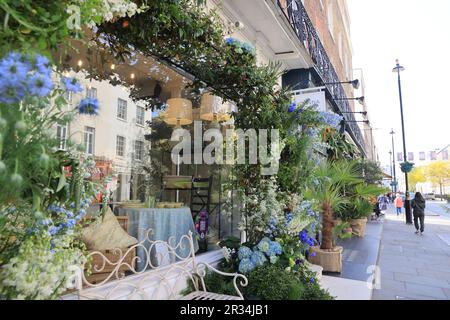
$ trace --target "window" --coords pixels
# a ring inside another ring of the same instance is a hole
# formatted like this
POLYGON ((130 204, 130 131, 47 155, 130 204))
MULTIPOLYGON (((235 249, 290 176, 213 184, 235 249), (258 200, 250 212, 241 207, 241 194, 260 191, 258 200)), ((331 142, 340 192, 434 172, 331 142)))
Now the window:
POLYGON ((403 155, 403 153, 399 152, 401 153, 397 153, 397 161, 403 161, 404 160, 403 155))
POLYGON ((66 150, 67 136, 67 125, 57 125, 57 131, 56 135, 59 142, 59 149, 62 150, 66 150))
POLYGON ((127 117, 127 101, 124 100, 119 98, 118 100, 117 111, 117 118, 121 119, 126 121, 127 117))
POLYGON ((437 153, 435 151, 431 151, 430 154, 430 160, 437 160, 437 153))
POLYGON ((95 149, 95 128, 89 127, 85 127, 84 138, 85 152, 88 154, 92 154, 93 156, 95 149))
POLYGON ((414 153, 413 152, 409 152, 408 155, 408 161, 414 161, 414 153))
POLYGON ((125 137, 121 136, 117 136, 116 141, 116 155, 122 157, 124 157, 125 153, 125 137))
POLYGON ((446 150, 442 152, 442 160, 449 160, 449 157, 448 150, 446 150))
POLYGON ((136 111, 136 123, 139 125, 144 125, 145 123, 145 109, 142 107, 137 106, 136 111))
POLYGON ((140 141, 136 140, 134 146, 134 159, 137 160, 143 160, 144 150, 144 145, 143 141, 140 141))
POLYGON ((93 87, 88 87, 86 91, 86 96, 87 98, 91 98, 92 99, 97 98, 97 89, 93 87))
POLYGON ((426 156, 425 152, 420 152, 419 155, 419 160, 421 161, 425 161, 426 160, 426 156))

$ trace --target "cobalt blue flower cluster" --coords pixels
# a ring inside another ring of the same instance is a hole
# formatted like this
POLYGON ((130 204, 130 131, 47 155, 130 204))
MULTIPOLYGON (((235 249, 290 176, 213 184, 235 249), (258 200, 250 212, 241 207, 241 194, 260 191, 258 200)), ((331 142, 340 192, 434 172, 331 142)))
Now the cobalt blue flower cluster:
POLYGON ((257 54, 256 53, 256 50, 254 46, 251 44, 247 42, 244 42, 244 43, 239 40, 235 38, 230 37, 224 40, 227 45, 238 47, 236 48, 240 48, 244 51, 253 55, 257 54))
POLYGON ((80 101, 80 103, 78 109, 80 114, 93 115, 98 115, 99 109, 99 104, 98 99, 94 98, 85 98, 80 101))
POLYGON ((306 230, 302 230, 304 231, 300 232, 299 237, 300 242, 306 244, 311 247, 315 245, 316 241, 314 238, 310 237, 308 231, 306 230))
POLYGON ((264 238, 251 250, 250 248, 243 246, 239 248, 238 253, 238 257, 240 261, 239 268, 240 273, 246 273, 250 272, 257 267, 262 266, 269 260, 273 265, 278 261, 278 257, 283 253, 282 246, 277 241, 272 241, 268 238, 264 238))
POLYGON ((34 56, 21 54, 16 52, 11 52, 0 60, 0 103, 15 103, 20 101, 27 96, 44 97, 48 96, 53 89, 52 72, 49 60, 45 57, 41 55, 34 56))
POLYGON ((319 118, 327 125, 331 127, 337 128, 341 125, 340 124, 344 118, 341 116, 335 113, 331 112, 320 112, 319 118))

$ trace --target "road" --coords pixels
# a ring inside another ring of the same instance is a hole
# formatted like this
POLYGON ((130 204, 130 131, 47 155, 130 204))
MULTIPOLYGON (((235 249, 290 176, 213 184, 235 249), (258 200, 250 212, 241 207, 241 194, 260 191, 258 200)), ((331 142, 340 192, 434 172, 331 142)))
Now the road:
POLYGON ((426 215, 431 216, 439 216, 443 218, 450 219, 450 206, 448 203, 440 201, 427 201, 426 204, 426 215))

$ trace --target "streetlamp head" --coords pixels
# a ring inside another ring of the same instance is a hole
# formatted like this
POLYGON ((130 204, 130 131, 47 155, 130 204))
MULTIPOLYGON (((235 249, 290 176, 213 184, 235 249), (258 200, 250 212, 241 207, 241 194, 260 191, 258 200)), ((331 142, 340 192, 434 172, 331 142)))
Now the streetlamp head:
POLYGON ((358 79, 354 79, 356 80, 351 81, 351 83, 354 89, 357 90, 358 90, 360 86, 360 81, 358 79))
POLYGON ((390 133, 392 135, 396 134, 395 133, 393 129, 392 129, 390 133))
POLYGON ((394 72, 392 73, 398 73, 402 71, 405 71, 405 68, 399 64, 399 60, 397 58, 396 61, 396 67, 394 67, 392 71, 394 72))
POLYGON ((361 97, 356 98, 356 100, 358 100, 360 104, 364 105, 365 97, 363 96, 361 97))

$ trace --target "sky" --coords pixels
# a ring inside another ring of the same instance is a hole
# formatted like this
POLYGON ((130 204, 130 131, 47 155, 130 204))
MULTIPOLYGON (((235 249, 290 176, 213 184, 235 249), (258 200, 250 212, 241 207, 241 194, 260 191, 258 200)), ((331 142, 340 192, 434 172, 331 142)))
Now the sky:
POLYGON ((353 48, 353 68, 363 68, 365 83, 365 96, 372 123, 375 142, 378 148, 381 165, 389 165, 389 152, 391 148, 391 127, 395 132, 395 152, 402 152, 402 135, 397 75, 391 72, 395 65, 395 60, 399 58, 400 64, 406 68, 401 74, 407 152, 415 152, 415 161, 420 151, 429 151, 445 148, 450 142, 450 0, 347 0, 351 22, 351 36, 353 48))

